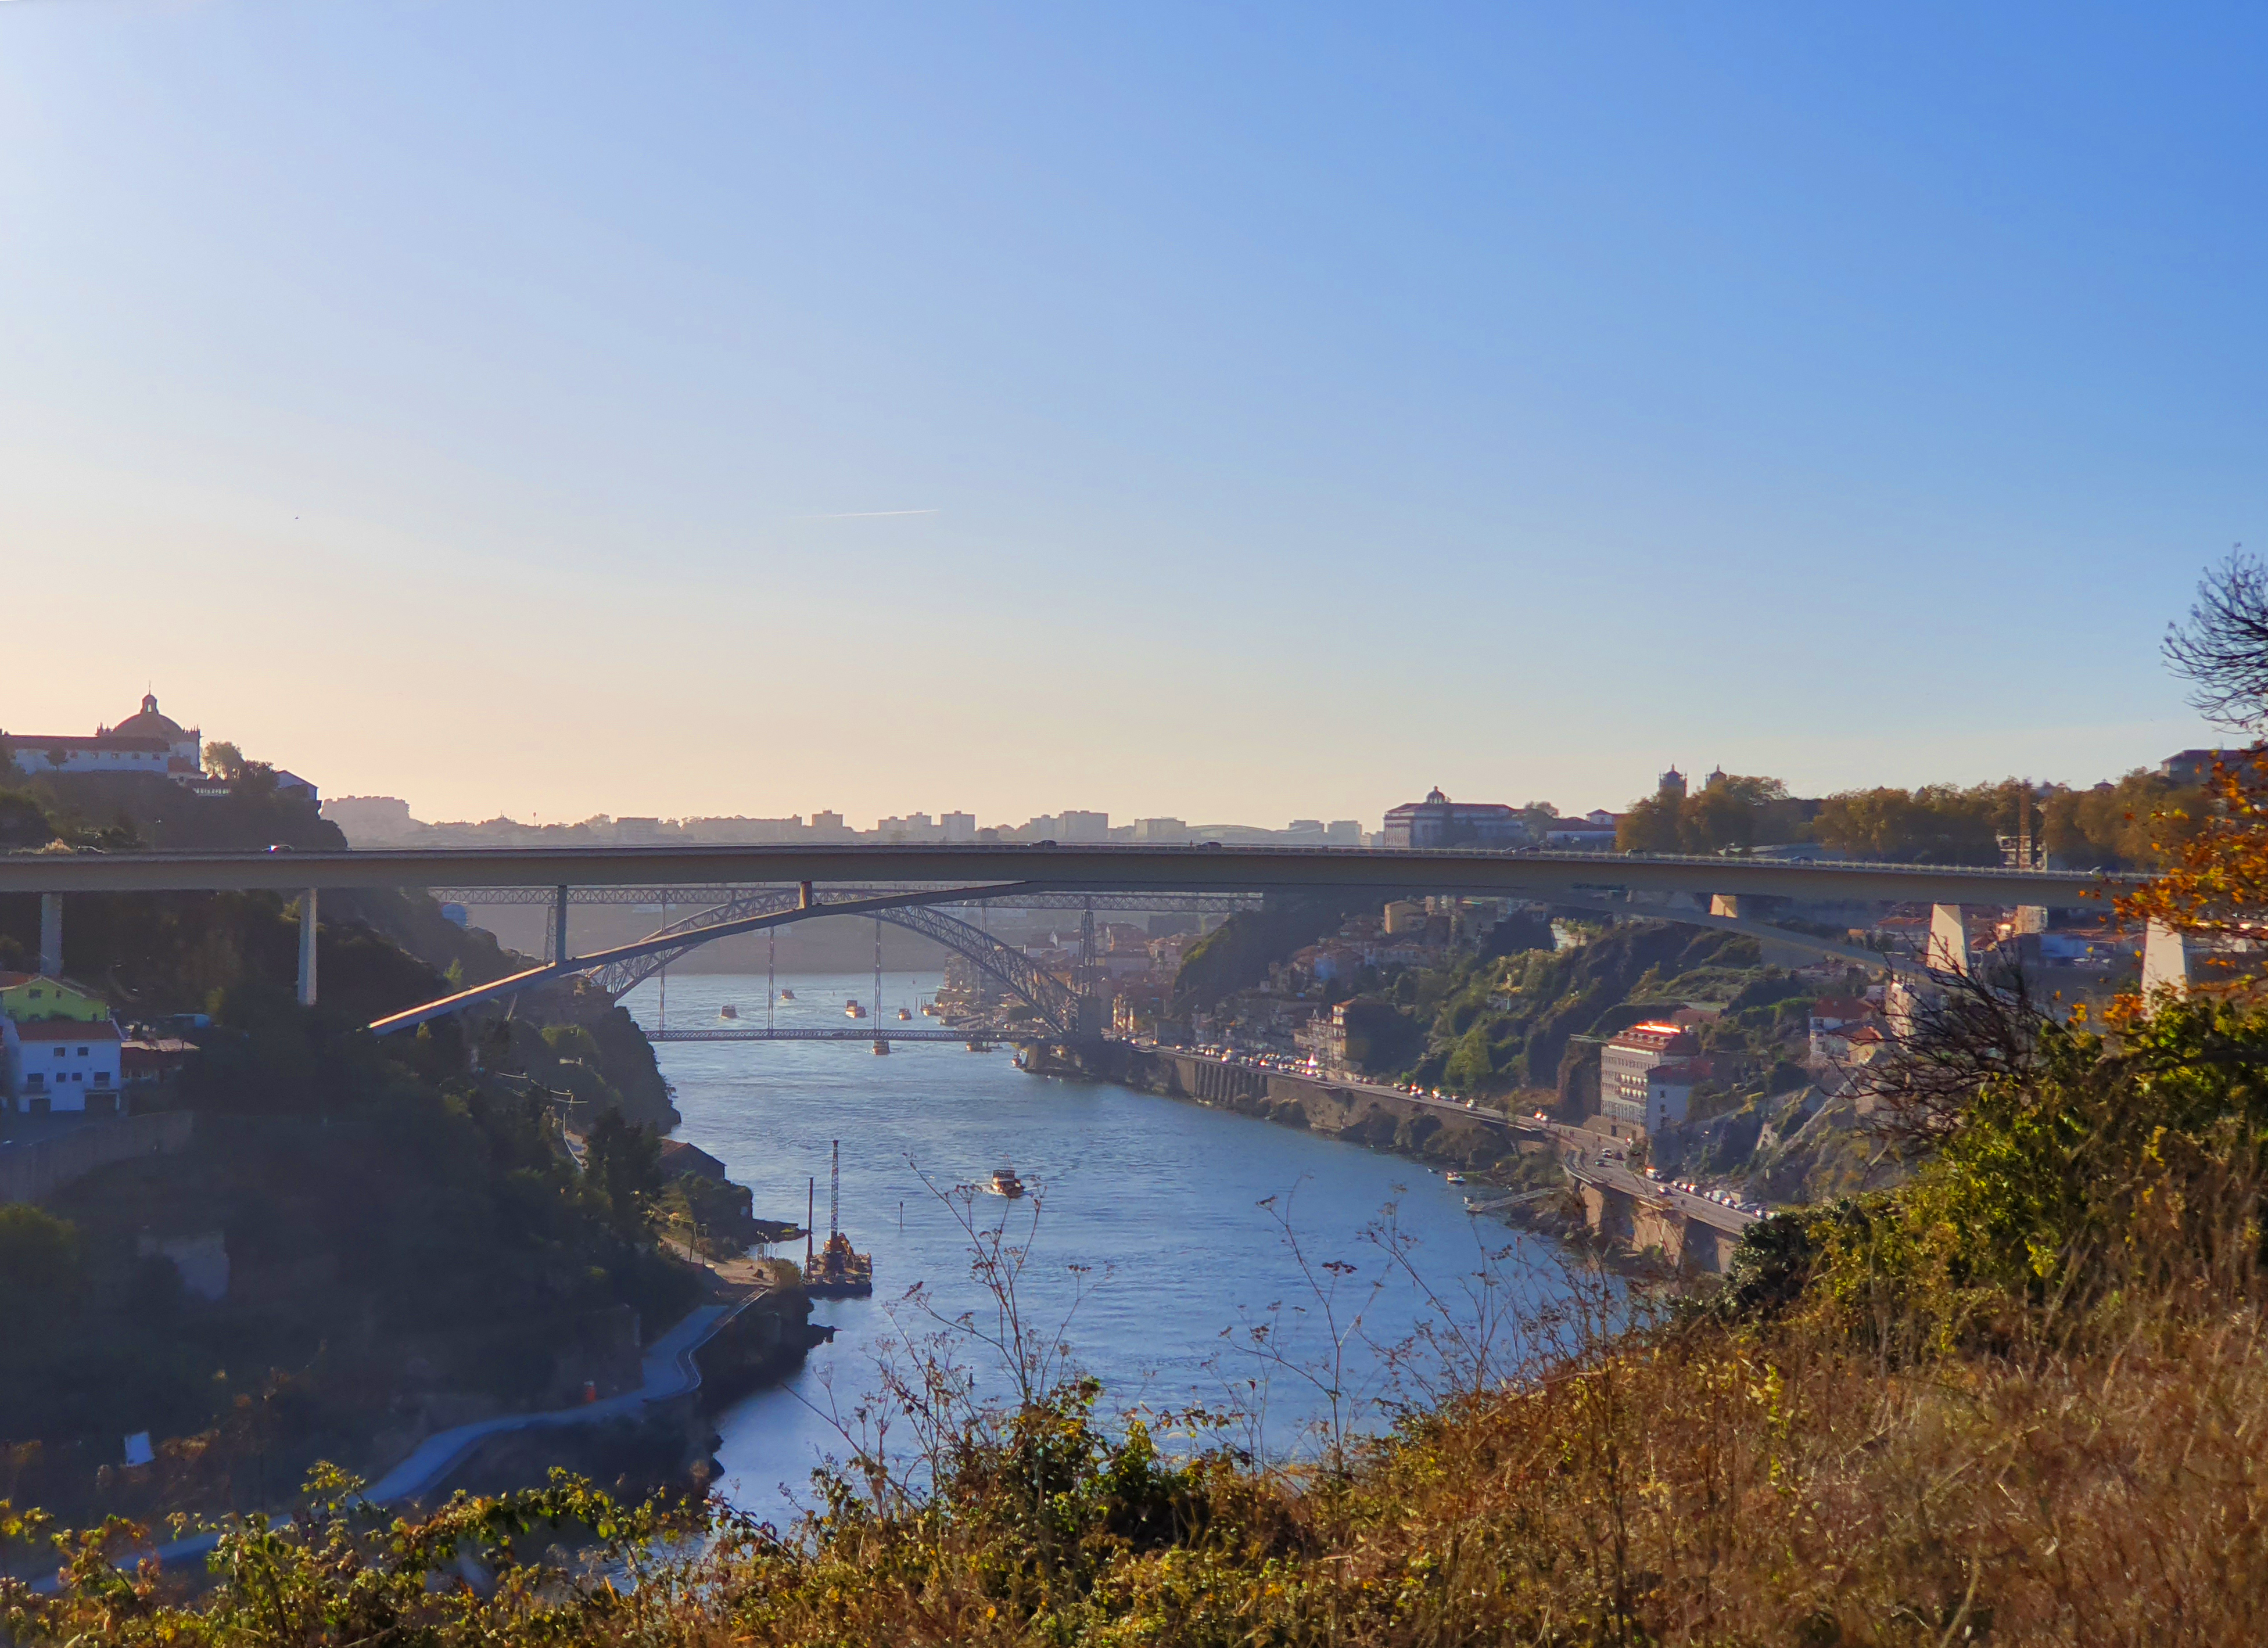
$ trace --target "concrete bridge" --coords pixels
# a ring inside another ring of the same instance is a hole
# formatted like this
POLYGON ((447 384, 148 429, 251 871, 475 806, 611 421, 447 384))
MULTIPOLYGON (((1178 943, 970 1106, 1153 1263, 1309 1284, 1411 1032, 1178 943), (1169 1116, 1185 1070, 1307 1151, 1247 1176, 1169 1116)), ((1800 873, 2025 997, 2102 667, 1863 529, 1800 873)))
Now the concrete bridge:
POLYGON ((1727 1270, 1742 1233, 1758 1217, 1658 1182, 1615 1163, 1569 1158, 1562 1164, 1580 1191, 1589 1225, 1595 1234, 1639 1253, 1654 1252, 1674 1270, 1722 1275, 1727 1270))
MULTIPOLYGON (((0 892, 43 894, 41 960, 60 971, 62 897, 74 892, 270 890, 299 894, 301 999, 313 1001, 319 891, 328 888, 543 888, 555 909, 556 958, 542 966, 379 1021, 374 1031, 401 1028, 570 973, 643 977, 635 965, 725 936, 825 915, 885 915, 939 905, 1165 893, 1250 896, 1272 891, 1359 890, 1373 894, 1509 895, 1593 906, 1757 933, 1800 948, 1882 962, 1869 953, 1748 919, 1740 904, 1753 897, 1926 902, 1936 909, 1929 960, 1947 971, 1966 967, 1962 904, 2072 909, 2140 880, 2079 872, 1590 853, 1195 846, 1067 846, 1044 842, 1029 845, 707 845, 259 853, 18 854, 0 856, 0 892), (677 887, 737 890, 739 914, 677 924, 645 940, 579 957, 567 954, 565 911, 578 890, 677 887), (1691 907, 1630 909, 1631 895, 1685 895, 1691 907), (821 898, 822 882, 858 889, 858 896, 821 898), (771 884, 760 898, 748 884, 771 884)), ((2181 984, 2187 967, 2177 937, 2153 926, 2145 960, 2145 982, 2181 984)))

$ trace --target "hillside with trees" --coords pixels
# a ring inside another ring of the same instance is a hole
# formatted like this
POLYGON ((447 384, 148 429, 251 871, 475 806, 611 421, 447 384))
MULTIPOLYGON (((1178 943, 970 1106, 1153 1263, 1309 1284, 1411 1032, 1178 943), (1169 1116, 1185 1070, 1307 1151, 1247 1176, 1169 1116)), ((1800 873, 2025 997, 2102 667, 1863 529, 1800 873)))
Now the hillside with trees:
MULTIPOLYGON (((295 1520, 231 1524, 202 1590, 134 1563, 136 1529, 59 1539, 38 1517, 0 1512, 0 1537, 67 1567, 58 1594, 0 1593, 12 1642, 291 1648, 306 1644, 1667 1644, 2252 1643, 2268 1610, 2268 1478, 2259 1468, 2268 1405, 2268 1001, 2257 945, 2268 931, 2268 758, 2257 742, 2226 770, 2164 878, 2120 907, 2224 945, 2208 984, 2075 1014, 2006 980, 1952 979, 1871 1080, 1869 1138, 1899 1169, 1898 1181, 1751 1225, 1722 1285, 1659 1291, 1618 1283, 1570 1254, 1564 1299, 1534 1312, 1487 1249, 1394 1355, 1403 1380, 1373 1431, 1341 1417, 1294 1459, 1242 1448, 1238 1408, 1266 1403, 1262 1380, 1219 1412, 1099 1414, 1099 1387, 1065 1368, 1058 1334, 1017 1313, 1014 1248, 979 1247, 972 1262, 999 1288, 997 1325, 916 1346, 817 1482, 809 1514, 782 1530, 704 1506, 625 1508, 574 1481, 396 1523, 366 1511, 336 1472, 316 1472, 295 1520), (990 1346, 1009 1396, 985 1402, 963 1370, 990 1346), (909 1448, 873 1446, 883 1421, 909 1448)), ((2248 563, 2210 589, 2190 632, 2208 703, 2242 707, 2249 739, 2268 731, 2268 582, 2248 563)), ((1581 990, 1562 964, 1675 982, 1736 960, 1638 931, 1624 957, 1523 962, 1489 979, 1491 994, 1581 990)), ((71 1234, 20 1218, 0 1222, 18 1302, 51 1299, 81 1261, 71 1234)), ((1425 1003, 1446 1032, 1483 1023, 1469 982, 1425 1003)), ((1335 1258, 1316 1267, 1314 1309, 1361 1267, 1335 1258)), ((1725 1016, 1776 1021, 1779 1004, 1746 986, 1725 1016)), ((1540 1014, 1514 1057, 1549 1062, 1540 1014)), ((1279 1370, 1329 1390, 1329 1364, 1279 1370)), ((1407 1261, 1389 1226, 1375 1262, 1407 1261)))
MULTIPOLYGON (((0 1494, 79 1513, 252 1507, 291 1484, 316 1458, 374 1466, 449 1415, 571 1402, 586 1382, 635 1381, 638 1343, 682 1314, 703 1284, 659 1246, 652 1226, 668 1188, 652 1170, 654 1129, 675 1120, 651 1048, 625 1012, 578 982, 552 985, 498 1008, 379 1041, 360 1028, 372 1019, 526 964, 409 894, 325 895, 317 1008, 296 1004, 297 916, 286 900, 251 894, 70 896, 65 908, 64 971, 107 997, 125 1020, 203 1014, 195 1053, 158 1103, 191 1113, 189 1147, 97 1171, 34 1207, 0 1212, 0 1494), (129 1480, 114 1470, 119 1436, 146 1430, 157 1439, 158 1463, 129 1480), (225 1265, 225 1292, 210 1300, 188 1286, 200 1263, 225 1265), (566 1121, 588 1132, 586 1172, 566 1148, 566 1121)), ((205 845, 338 845, 310 805, 256 784, 197 812, 195 798, 62 777, 0 792, 0 815, 18 845, 42 850, 128 850, 191 818, 205 845)), ((37 953, 37 900, 0 898, 0 967, 26 965, 37 953)))

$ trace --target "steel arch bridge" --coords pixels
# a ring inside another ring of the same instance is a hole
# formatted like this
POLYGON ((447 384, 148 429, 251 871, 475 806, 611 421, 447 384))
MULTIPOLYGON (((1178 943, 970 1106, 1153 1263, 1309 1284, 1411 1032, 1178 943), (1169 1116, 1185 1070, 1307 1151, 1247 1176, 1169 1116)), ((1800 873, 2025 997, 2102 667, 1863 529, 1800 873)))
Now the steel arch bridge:
MULTIPOLYGON (((972 924, 933 907, 914 905, 872 912, 876 919, 919 933, 959 955, 996 980, 1030 1007, 1057 1036, 1068 1036, 1075 1033, 1077 994, 1059 978, 1035 965, 1026 954, 972 924)), ((679 959, 722 935, 708 930, 747 919, 801 909, 814 918, 834 913, 824 904, 803 905, 795 888, 761 888, 657 929, 651 940, 682 933, 685 943, 589 969, 585 975, 616 1000, 679 959)))

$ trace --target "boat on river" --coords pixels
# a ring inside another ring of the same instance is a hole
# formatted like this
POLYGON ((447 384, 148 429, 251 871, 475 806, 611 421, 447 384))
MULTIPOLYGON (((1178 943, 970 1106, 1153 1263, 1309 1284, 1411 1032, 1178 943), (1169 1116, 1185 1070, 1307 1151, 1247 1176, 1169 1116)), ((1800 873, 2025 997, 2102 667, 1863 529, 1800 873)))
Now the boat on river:
POLYGON ((812 1202, 806 1218, 806 1255, 803 1274, 804 1291, 815 1298, 870 1297, 873 1287, 873 1269, 871 1254, 855 1253, 847 1236, 839 1229, 840 1141, 833 1143, 830 1173, 830 1234, 823 1248, 815 1254, 812 1250, 811 1227, 815 1209, 815 1179, 811 1185, 812 1202))
POLYGON ((987 1188, 989 1193, 1012 1199, 1023 1196, 1027 1188, 1011 1166, 1005 1166, 993 1172, 987 1188))
POLYGON ((796 1000, 795 993, 792 988, 781 988, 778 992, 777 999, 782 1003, 792 1002, 796 1000))
POLYGON ((739 1017, 738 1005, 728 1004, 722 1006, 719 1011, 719 1019, 726 1020, 737 1020, 739 1017))
POLYGON ((909 1022, 913 1016, 910 1011, 902 1006, 896 1012, 896 1017, 900 1022, 909 1022))
POLYGON ((863 1019, 868 1016, 866 1008, 856 998, 850 998, 846 1002, 843 1011, 846 1017, 855 1020, 863 1019))
POLYGON ((888 1041, 885 1039, 877 1037, 872 1044, 872 1052, 877 1056, 887 1056, 891 1051, 888 1041))

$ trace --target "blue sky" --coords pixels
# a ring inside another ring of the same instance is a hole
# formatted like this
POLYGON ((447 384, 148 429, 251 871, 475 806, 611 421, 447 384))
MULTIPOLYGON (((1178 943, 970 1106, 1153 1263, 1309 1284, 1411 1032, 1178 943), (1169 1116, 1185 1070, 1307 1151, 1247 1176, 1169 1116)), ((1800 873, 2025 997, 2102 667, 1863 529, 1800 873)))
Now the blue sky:
POLYGON ((1460 798, 1622 806, 1666 762, 1784 775, 1799 791, 2021 773, 2092 782, 2204 738, 2154 651, 2203 567, 2240 540, 2264 545, 2262 13, 2233 8, 1367 7, 846 7, 11 0, 0 5, 0 556, 17 612, 0 722, 14 732, 86 731, 155 685, 167 708, 344 793, 399 793, 424 817, 972 809, 989 821, 1076 806, 1214 821, 1376 815, 1436 783, 1460 798))

